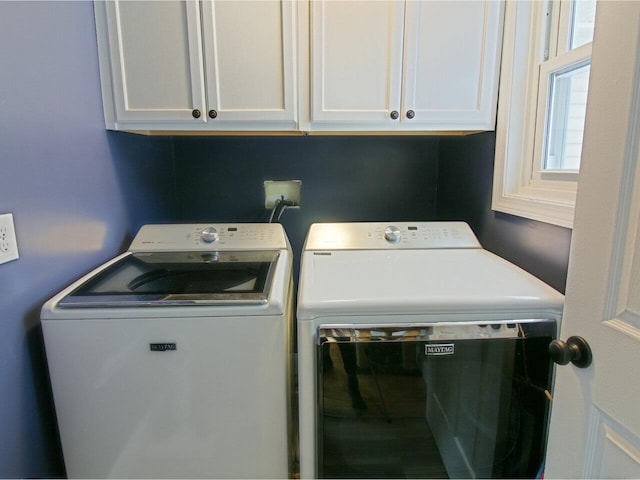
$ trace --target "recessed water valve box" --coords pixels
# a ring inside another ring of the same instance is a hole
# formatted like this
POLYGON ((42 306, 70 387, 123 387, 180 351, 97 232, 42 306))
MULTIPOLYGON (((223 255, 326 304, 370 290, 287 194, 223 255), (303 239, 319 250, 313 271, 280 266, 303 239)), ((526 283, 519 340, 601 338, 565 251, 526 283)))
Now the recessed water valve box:
POLYGON ((292 180, 278 181, 268 180, 264 182, 265 196, 265 208, 270 209, 274 208, 277 200, 288 200, 294 202, 299 208, 301 199, 301 186, 302 182, 299 180, 292 180))

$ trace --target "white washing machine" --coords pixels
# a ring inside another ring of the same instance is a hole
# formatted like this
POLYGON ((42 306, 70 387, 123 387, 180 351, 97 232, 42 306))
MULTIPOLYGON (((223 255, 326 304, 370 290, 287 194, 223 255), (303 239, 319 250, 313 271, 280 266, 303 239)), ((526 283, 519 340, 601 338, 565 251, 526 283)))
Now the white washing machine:
POLYGON ((41 316, 47 357, 67 475, 71 478, 287 478, 290 464, 290 359, 292 343, 292 256, 289 242, 280 224, 187 224, 179 225, 149 225, 142 227, 127 251, 88 274, 48 301, 42 308, 41 316))
POLYGON ((482 248, 467 224, 456 222, 342 223, 312 225, 303 248, 297 311, 299 376, 300 468, 302 478, 463 478, 536 477, 544 462, 553 370, 547 347, 557 333, 563 309, 563 295, 526 272, 482 248))

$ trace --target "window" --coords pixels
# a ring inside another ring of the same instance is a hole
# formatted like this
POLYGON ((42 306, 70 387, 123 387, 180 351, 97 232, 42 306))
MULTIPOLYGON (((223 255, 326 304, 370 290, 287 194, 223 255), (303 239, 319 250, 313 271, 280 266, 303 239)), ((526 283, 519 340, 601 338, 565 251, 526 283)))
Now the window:
POLYGON ((541 170, 546 171, 579 171, 586 105, 589 74, 589 63, 580 63, 549 74, 548 101, 546 116, 546 131, 543 137, 545 147, 543 152, 541 170))
POLYGON ((594 28, 596 0, 558 0, 545 2, 533 1, 506 2, 504 40, 500 97, 496 138, 496 158, 492 209, 568 227, 572 226, 586 110, 591 50, 594 28))

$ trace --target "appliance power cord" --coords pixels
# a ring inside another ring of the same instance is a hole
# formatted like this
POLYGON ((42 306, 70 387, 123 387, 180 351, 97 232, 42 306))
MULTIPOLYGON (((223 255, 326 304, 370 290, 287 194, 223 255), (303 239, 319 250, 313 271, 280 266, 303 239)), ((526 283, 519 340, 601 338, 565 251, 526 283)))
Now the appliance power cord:
POLYGON ((283 199, 278 199, 275 203, 270 216, 269 223, 279 223, 281 217, 287 207, 297 206, 296 202, 291 201, 283 199))

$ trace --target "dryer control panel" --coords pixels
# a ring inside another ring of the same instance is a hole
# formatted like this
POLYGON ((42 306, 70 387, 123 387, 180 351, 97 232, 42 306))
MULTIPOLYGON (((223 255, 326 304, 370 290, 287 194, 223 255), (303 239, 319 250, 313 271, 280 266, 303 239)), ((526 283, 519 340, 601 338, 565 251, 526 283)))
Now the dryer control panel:
POLYGON ((238 224, 188 224, 146 225, 141 228, 129 248, 130 251, 207 251, 230 250, 279 250, 287 248, 287 240, 281 224, 275 223, 240 223, 238 224))
POLYGON ((469 226, 463 222, 356 222, 354 223, 322 223, 314 224, 310 227, 305 246, 305 250, 331 250, 404 249, 441 249, 464 248, 482 248, 469 226))

